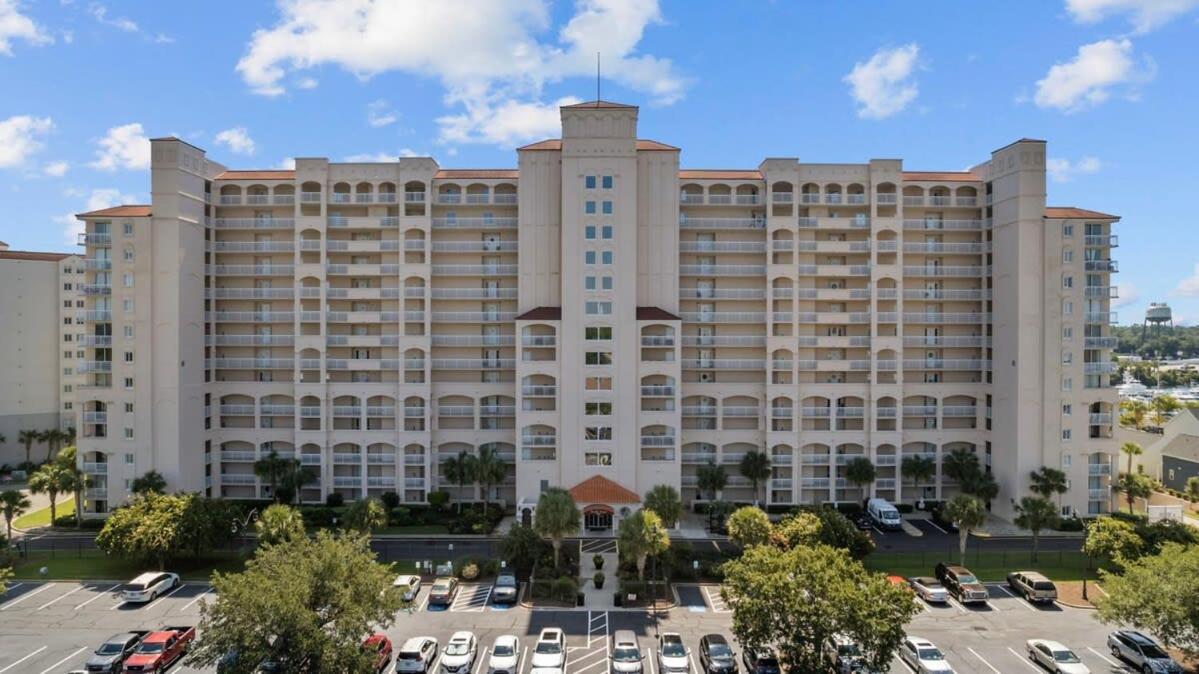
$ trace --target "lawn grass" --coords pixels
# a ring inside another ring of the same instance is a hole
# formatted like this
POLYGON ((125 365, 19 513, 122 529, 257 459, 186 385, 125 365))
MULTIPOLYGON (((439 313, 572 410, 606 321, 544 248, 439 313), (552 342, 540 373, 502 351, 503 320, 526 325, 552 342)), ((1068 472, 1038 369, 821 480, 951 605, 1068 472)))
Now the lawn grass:
MULTIPOLYGON (((1040 553, 1036 562, 1032 562, 1030 552, 1024 551, 969 553, 965 564, 980 580, 988 582, 1004 581, 1009 572, 1017 570, 1032 570, 1041 572, 1052 580, 1065 581, 1078 581, 1085 577, 1091 579, 1097 578, 1097 573, 1091 566, 1086 556, 1077 551, 1046 551, 1040 553)), ((880 553, 876 552, 866 558, 863 563, 870 569, 904 577, 933 575, 935 564, 940 561, 959 562, 958 555, 926 552, 900 553, 880 553)))
MULTIPOLYGON (((26 580, 126 580, 150 569, 143 563, 109 556, 98 550, 83 550, 72 552, 51 552, 33 551, 28 558, 19 559, 13 567, 15 579, 26 580), (43 576, 40 571, 44 566, 48 572, 43 576)), ((169 564, 167 570, 177 572, 185 580, 208 580, 212 572, 218 570, 226 572, 239 571, 244 568, 244 559, 236 555, 227 555, 208 559, 198 560, 186 559, 174 564, 169 564)))
MULTIPOLYGON (((51 510, 48 504, 45 508, 35 511, 26 513, 13 521, 13 528, 25 529, 48 526, 51 524, 51 510)), ((58 503, 58 515, 73 513, 72 497, 68 497, 58 503)))

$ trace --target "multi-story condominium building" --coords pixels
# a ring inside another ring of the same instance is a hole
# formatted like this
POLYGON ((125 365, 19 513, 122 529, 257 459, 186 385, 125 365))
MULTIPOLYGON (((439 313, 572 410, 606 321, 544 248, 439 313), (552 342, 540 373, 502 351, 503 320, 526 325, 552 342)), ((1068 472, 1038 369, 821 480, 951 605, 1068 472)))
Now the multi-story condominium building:
MULTIPOLYGON (((85 355, 79 339, 84 333, 83 321, 76 312, 84 306, 85 278, 81 257, 68 253, 15 251, 0 242, 0 322, 6 362, 4 384, 0 389, 0 435, 6 439, 0 446, 0 464, 15 465, 25 460, 25 444, 19 441, 21 431, 67 430, 75 427, 74 386, 83 379, 79 367, 85 355)), ((39 440, 31 445, 31 460, 46 460, 47 444, 39 440)))
POLYGON ((152 204, 85 213, 90 273, 133 278, 112 296, 94 296, 84 315, 94 348, 87 387, 80 397, 82 460, 107 477, 107 498, 88 503, 95 513, 123 500, 130 479, 154 468, 175 487, 234 497, 268 496, 252 462, 273 450, 314 469, 317 478, 300 491, 303 501, 319 501, 335 491, 353 499, 393 491, 415 504, 437 488, 464 500, 483 497, 479 485, 457 486, 442 465, 463 452, 497 456, 507 469, 486 496, 515 506, 523 517, 548 485, 571 489, 592 527, 607 527, 656 483, 675 485, 687 502, 713 497, 698 490, 697 471, 709 461, 727 468, 726 500, 755 499, 737 464, 748 451, 766 452, 772 468, 757 497, 775 505, 857 500, 871 494, 902 502, 947 498, 958 488, 940 472, 942 459, 957 448, 973 451, 1002 487, 993 510, 1010 517, 1035 468, 1060 466, 1072 480, 1063 506, 1084 514, 1108 509, 1114 443, 1109 330, 1114 216, 1075 208, 1046 208, 1045 142, 1020 139, 966 172, 910 172, 892 158, 857 164, 814 164, 776 157, 747 170, 679 170, 679 148, 636 137, 637 107, 595 101, 561 108, 563 137, 519 148, 517 170, 444 170, 430 158, 405 158, 393 163, 334 163, 322 158, 297 158, 295 170, 230 171, 178 138, 152 140, 152 204), (856 457, 870 458, 877 470, 872 484, 852 484, 844 469, 856 457), (904 460, 914 455, 934 460, 934 475, 918 482, 904 475, 904 460))

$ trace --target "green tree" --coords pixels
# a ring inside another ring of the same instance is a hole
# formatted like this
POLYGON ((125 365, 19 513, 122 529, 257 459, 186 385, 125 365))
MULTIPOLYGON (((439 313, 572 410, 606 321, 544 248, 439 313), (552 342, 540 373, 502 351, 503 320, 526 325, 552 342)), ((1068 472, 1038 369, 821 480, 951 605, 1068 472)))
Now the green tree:
POLYGON ((1150 405, 1155 426, 1162 426, 1168 419, 1182 408, 1182 404, 1174 397, 1170 395, 1160 395, 1153 398, 1150 405))
POLYGON ((759 494, 758 487, 770 477, 771 471, 771 461, 769 456, 763 452, 754 450, 746 452, 739 463, 739 473, 751 482, 755 503, 757 503, 759 494))
POLYGON ((1149 405, 1143 401, 1134 399, 1125 399, 1120 402, 1120 424, 1124 426, 1130 426, 1136 430, 1140 430, 1144 427, 1146 419, 1149 413, 1149 405))
POLYGON ((1060 496, 1068 490, 1068 480, 1064 471, 1048 467, 1044 467, 1030 473, 1030 491, 1046 499, 1058 496, 1060 505, 1060 496))
POLYGON ((714 461, 710 461, 706 464, 701 466, 697 469, 697 487, 701 494, 708 494, 708 501, 715 501, 717 497, 717 493, 724 489, 728 480, 726 473, 723 466, 717 465, 714 461))
POLYGON ((50 501, 51 521, 52 526, 57 520, 57 498, 59 494, 73 492, 77 481, 74 472, 70 469, 56 462, 48 462, 40 467, 30 476, 28 485, 31 492, 37 494, 46 494, 50 501))
POLYGON ((874 465, 867 457, 860 457, 850 460, 845 467, 845 476, 849 483, 861 488, 864 497, 868 492, 868 486, 874 482, 876 478, 876 470, 874 465))
POLYGON ((1143 448, 1136 442, 1129 441, 1123 443, 1120 448, 1121 453, 1125 454, 1128 458, 1128 464, 1127 473, 1133 473, 1133 458, 1143 454, 1143 448))
POLYGON ((1129 513, 1133 515, 1136 499, 1148 499, 1152 494, 1154 489, 1152 479, 1141 473, 1130 472, 1121 474, 1116 483, 1116 490, 1124 494, 1128 505, 1129 513))
POLYGON ((190 550, 194 558, 201 558, 205 551, 214 549, 228 542, 234 536, 235 522, 241 514, 239 507, 230 501, 218 498, 209 498, 195 494, 182 495, 184 505, 177 530, 176 546, 180 549, 190 550))
POLYGON ((368 536, 371 532, 387 527, 387 515, 385 509, 377 499, 368 498, 355 501, 346 510, 344 523, 347 528, 368 536))
POLYGON ((1145 556, 1126 565, 1122 573, 1099 572, 1106 596, 1098 598, 1098 617, 1101 622, 1137 628, 1155 634, 1166 646, 1177 648, 1190 658, 1199 657, 1199 615, 1195 614, 1199 602, 1199 547, 1168 544, 1159 555, 1145 556))
POLYGON ((1032 561, 1036 563, 1038 554, 1039 537, 1042 530, 1056 527, 1060 522, 1060 517, 1056 506, 1046 498, 1040 497, 1023 497, 1016 509, 1018 514, 1014 521, 1016 525, 1029 530, 1032 534, 1032 561))
POLYGON ((1140 557, 1143 547, 1143 541, 1131 523, 1112 517, 1099 517, 1088 525, 1085 539, 1082 548, 1083 553, 1092 559, 1105 560, 1116 569, 1123 568, 1125 564, 1140 557))
POLYGON ((154 564, 160 569, 182 548, 184 513, 193 495, 165 495, 154 493, 133 496, 129 503, 111 512, 96 539, 97 546, 107 554, 154 564))
POLYGON ((942 472, 943 476, 956 481, 960 484, 965 482, 981 470, 978 457, 973 451, 965 448, 956 448, 942 458, 942 472))
POLYGON ((488 508, 488 501, 494 485, 501 483, 506 475, 507 467, 496 450, 489 446, 485 446, 480 448, 474 462, 473 470, 475 480, 483 487, 483 509, 485 515, 488 508))
POLYGON ((302 537, 259 549, 243 573, 215 573, 212 578, 215 602, 202 601, 198 638, 185 660, 189 667, 213 667, 228 653, 236 650, 249 673, 262 660, 269 659, 278 663, 284 672, 364 674, 373 671, 370 656, 359 647, 364 634, 390 626, 403 604, 401 594, 390 584, 394 576, 386 566, 377 563, 365 537, 339 537, 323 530, 313 539, 302 537))
POLYGON ((1191 501, 1199 501, 1199 476, 1191 476, 1186 482, 1184 492, 1191 501))
POLYGON ((988 472, 983 472, 981 469, 971 474, 961 483, 960 488, 963 493, 975 496, 985 503, 988 503, 996 498, 999 491, 999 487, 997 482, 992 474, 988 472))
POLYGON ((828 546, 847 550, 852 557, 859 560, 863 559, 871 553, 875 547, 873 540, 867 533, 859 530, 849 518, 834 508, 825 506, 808 506, 801 508, 802 512, 809 513, 818 519, 820 523, 818 535, 819 542, 828 546))
POLYGON ((828 668, 820 645, 834 635, 844 635, 859 644, 872 670, 886 671, 904 636, 904 627, 920 610, 906 587, 893 586, 882 574, 871 573, 842 550, 816 545, 781 550, 773 546, 756 546, 724 565, 725 578, 722 593, 733 614, 732 632, 745 650, 758 650, 776 647, 785 672, 823 672, 828 668))
POLYGON ((7 567, 0 567, 0 595, 4 594, 8 588, 8 583, 14 575, 12 569, 7 567))
POLYGON ((984 503, 976 497, 966 494, 960 494, 946 503, 944 511, 946 518, 953 522, 959 531, 959 547, 961 563, 965 564, 968 539, 970 533, 979 528, 985 523, 987 515, 984 503))
POLYGON ((730 540, 743 549, 764 544, 769 541, 772 527, 766 513, 757 507, 745 506, 734 511, 727 521, 727 527, 730 540))
POLYGON ((318 477, 316 471, 310 466, 303 465, 301 461, 294 459, 290 459, 285 466, 275 492, 277 502, 290 504, 294 502, 304 486, 314 483, 318 477))
POLYGON ((157 471, 151 470, 134 479, 131 485, 131 492, 134 494, 142 494, 153 493, 162 494, 166 493, 167 484, 165 478, 157 471))
POLYGON ((462 508, 462 501, 461 494, 467 484, 475 482, 475 456, 461 450, 457 456, 452 456, 442 463, 442 472, 446 479, 458 485, 459 489, 459 495, 457 507, 459 513, 462 508))
POLYGON ((579 531, 581 515, 569 492, 560 488, 551 488, 541 492, 534 512, 533 527, 538 534, 551 540, 553 546, 555 567, 560 566, 560 550, 564 538, 579 531))
POLYGON ((5 520, 7 540, 12 541, 12 523, 14 519, 18 518, 26 512, 31 506, 31 501, 21 491, 15 490, 7 490, 0 493, 0 514, 5 520))
POLYGON ((298 510, 290 506, 282 504, 272 504, 262 511, 255 523, 255 528, 259 542, 264 545, 273 545, 304 537, 306 533, 302 516, 298 510))
POLYGON ((678 492, 672 486, 663 484, 654 486, 646 493, 644 501, 643 508, 650 510, 657 514, 667 528, 673 528, 681 518, 683 506, 678 492))
POLYGON ((286 475, 292 470, 295 459, 282 458, 276 450, 271 449, 267 455, 255 461, 253 465, 253 471, 261 480, 268 483, 272 496, 277 503, 281 501, 279 494, 280 483, 284 481, 286 475))
POLYGON ((73 498, 76 527, 81 529, 82 525, 83 498, 84 491, 91 483, 91 478, 79 468, 77 461, 77 447, 72 444, 60 449, 54 460, 72 473, 74 477, 72 492, 73 498))
POLYGON ((541 555, 545 544, 543 538, 531 527, 518 524, 511 527, 500 542, 500 555, 513 569, 523 571, 530 570, 541 555))
POLYGON ((18 441, 24 445, 25 451, 25 464, 32 464, 31 455, 32 445, 40 441, 41 433, 36 430, 20 430, 18 436, 18 441))
POLYGON ((668 549, 670 544, 669 535, 659 515, 651 510, 642 508, 620 522, 618 534, 618 543, 622 551, 634 558, 639 578, 644 580, 644 568, 648 556, 660 554, 668 549))
POLYGON ((799 546, 810 546, 820 542, 821 520, 814 514, 810 512, 796 512, 787 516, 771 527, 770 542, 780 548, 787 549, 799 546))
POLYGON ((906 478, 910 478, 914 487, 927 482, 935 475, 936 471, 934 459, 921 455, 908 456, 903 458, 901 466, 902 475, 906 478))
POLYGON ((47 453, 46 462, 53 460, 59 449, 68 438, 67 434, 61 430, 56 428, 46 430, 42 434, 42 439, 47 445, 47 453))

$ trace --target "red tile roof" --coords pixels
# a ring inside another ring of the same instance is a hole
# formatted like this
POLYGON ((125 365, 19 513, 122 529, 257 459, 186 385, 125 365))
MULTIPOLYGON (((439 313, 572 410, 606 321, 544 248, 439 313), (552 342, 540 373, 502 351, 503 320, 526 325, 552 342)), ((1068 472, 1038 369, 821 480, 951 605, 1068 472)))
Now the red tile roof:
POLYGON ((214 180, 294 180, 296 173, 294 170, 277 170, 269 169, 265 170, 251 169, 249 170, 227 170, 220 174, 214 177, 214 180))
POLYGON ((904 171, 902 175, 904 181, 921 182, 982 182, 979 176, 968 171, 954 172, 936 172, 914 171, 904 171))
POLYGON ((4 250, 0 252, 0 260, 8 259, 13 260, 40 261, 52 261, 56 262, 76 254, 68 253, 42 252, 4 250))
POLYGON ((680 321, 681 317, 657 307, 636 307, 636 320, 653 320, 680 321))
POLYGON ((619 504, 640 503, 640 497, 634 492, 605 477, 597 475, 587 479, 568 490, 572 498, 577 504, 597 503, 612 504, 619 504))
POLYGON ((438 171, 433 178, 438 179, 458 179, 467 178, 490 179, 514 179, 519 177, 519 172, 515 169, 444 169, 438 171))
POLYGON ((1054 219, 1102 219, 1119 220, 1120 216, 1112 215, 1086 209, 1074 207, 1055 207, 1051 206, 1045 208, 1044 217, 1054 219))
POLYGON ((151 214, 151 205, 120 205, 118 206, 77 214, 77 217, 149 217, 151 214))
MULTIPOLYGON (((562 139, 548 139, 517 148, 520 151, 560 151, 562 148, 562 139)), ((636 151, 679 151, 680 148, 656 141, 645 139, 638 139, 636 142, 636 151)))
POLYGON ((722 180, 761 180, 764 178, 759 170, 723 169, 681 169, 679 172, 679 179, 713 180, 717 179, 722 180))
POLYGON ((515 317, 515 320, 561 320, 561 307, 537 307, 521 314, 515 317))

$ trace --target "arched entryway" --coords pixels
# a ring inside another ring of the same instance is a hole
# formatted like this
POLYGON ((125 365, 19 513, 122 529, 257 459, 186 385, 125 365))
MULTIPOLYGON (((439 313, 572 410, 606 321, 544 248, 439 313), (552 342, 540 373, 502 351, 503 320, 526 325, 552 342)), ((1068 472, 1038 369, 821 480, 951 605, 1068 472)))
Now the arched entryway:
POLYGON ((584 528, 590 532, 596 532, 611 531, 613 527, 613 521, 614 509, 608 505, 600 504, 591 504, 583 508, 584 528))

